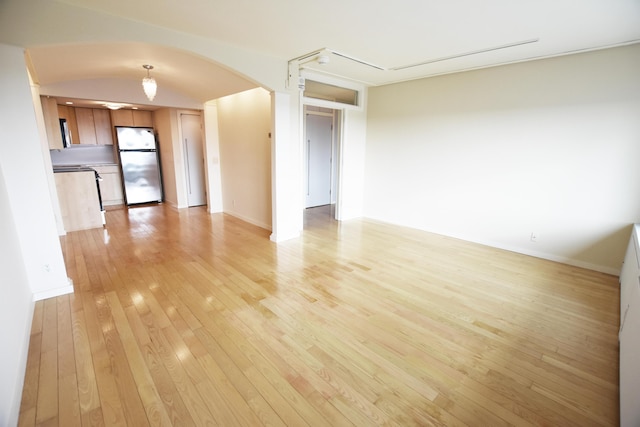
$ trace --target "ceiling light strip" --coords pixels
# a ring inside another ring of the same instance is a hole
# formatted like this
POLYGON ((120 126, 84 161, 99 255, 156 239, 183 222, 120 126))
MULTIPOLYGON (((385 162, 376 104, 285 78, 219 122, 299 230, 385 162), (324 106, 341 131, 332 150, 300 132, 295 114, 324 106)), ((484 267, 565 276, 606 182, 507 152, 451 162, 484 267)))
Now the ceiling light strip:
POLYGON ((540 40, 537 38, 535 39, 531 39, 494 47, 478 50, 455 55, 444 57, 422 62, 409 65, 391 68, 392 71, 397 71, 406 69, 430 64, 465 57, 504 49, 508 48, 515 47, 538 42, 540 40))

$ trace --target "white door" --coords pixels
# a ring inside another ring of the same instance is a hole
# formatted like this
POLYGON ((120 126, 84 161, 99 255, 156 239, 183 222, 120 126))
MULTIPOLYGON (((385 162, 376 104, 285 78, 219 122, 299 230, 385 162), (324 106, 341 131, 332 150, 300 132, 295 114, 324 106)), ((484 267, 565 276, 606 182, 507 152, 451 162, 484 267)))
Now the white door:
POLYGON ((201 126, 201 119, 199 115, 181 114, 181 125, 184 148, 185 162, 185 169, 187 185, 187 202, 188 206, 198 206, 206 204, 206 189, 205 180, 204 153, 201 126))
POLYGON ((306 170, 307 174, 306 199, 306 208, 310 207, 326 205, 331 203, 331 181, 332 159, 332 128, 333 118, 329 116, 313 114, 306 114, 306 170))

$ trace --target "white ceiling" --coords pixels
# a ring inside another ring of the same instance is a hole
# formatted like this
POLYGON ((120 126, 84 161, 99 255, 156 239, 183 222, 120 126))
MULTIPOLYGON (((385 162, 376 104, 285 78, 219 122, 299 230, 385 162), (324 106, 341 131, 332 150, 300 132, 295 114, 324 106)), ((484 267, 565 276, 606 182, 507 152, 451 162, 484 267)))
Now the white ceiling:
MULTIPOLYGON (((394 0, 347 0, 266 0, 57 0, 64 3, 204 37, 288 61, 325 48, 330 62, 324 66, 310 60, 303 67, 373 85, 378 85, 453 72, 638 42, 640 38, 640 0, 394 0)), ((202 101, 255 87, 252 83, 207 60, 162 47, 125 43, 63 47, 37 47, 29 49, 34 68, 41 85, 76 79, 121 78, 140 79, 143 75, 142 63, 150 63, 157 67, 152 73, 168 87, 202 101)))

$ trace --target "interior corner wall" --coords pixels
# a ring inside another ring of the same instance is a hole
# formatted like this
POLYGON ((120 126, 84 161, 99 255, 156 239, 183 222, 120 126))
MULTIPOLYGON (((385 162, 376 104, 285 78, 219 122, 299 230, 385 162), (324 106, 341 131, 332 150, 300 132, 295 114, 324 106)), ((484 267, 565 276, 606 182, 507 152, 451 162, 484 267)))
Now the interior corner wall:
POLYGON ((261 87, 218 99, 217 104, 222 192, 224 212, 263 228, 270 230, 272 218, 271 187, 271 141, 269 137, 271 130, 271 98, 269 93, 261 87))
POLYGON ((632 224, 640 220, 640 95, 640 44, 449 75, 373 88, 369 92, 365 182, 365 216, 614 274, 619 272, 632 224))

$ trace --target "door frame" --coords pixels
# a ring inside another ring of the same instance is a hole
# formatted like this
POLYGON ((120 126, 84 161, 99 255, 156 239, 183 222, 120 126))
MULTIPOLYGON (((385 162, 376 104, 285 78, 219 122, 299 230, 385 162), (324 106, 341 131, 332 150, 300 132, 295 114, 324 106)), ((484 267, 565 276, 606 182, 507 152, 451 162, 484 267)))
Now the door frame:
MULTIPOLYGON (((332 158, 330 184, 330 189, 331 193, 330 200, 330 204, 335 204, 335 212, 334 219, 339 219, 340 203, 340 197, 339 193, 341 169, 341 146, 342 130, 341 123, 342 111, 339 109, 315 106, 306 102, 303 106, 303 118, 302 122, 303 128, 302 149, 301 149, 303 164, 303 175, 304 173, 302 193, 303 200, 306 200, 306 189, 308 184, 307 155, 307 124, 306 120, 308 114, 330 117, 332 118, 332 125, 331 144, 332 158)), ((306 209, 306 203, 303 203, 303 209, 306 209)))

